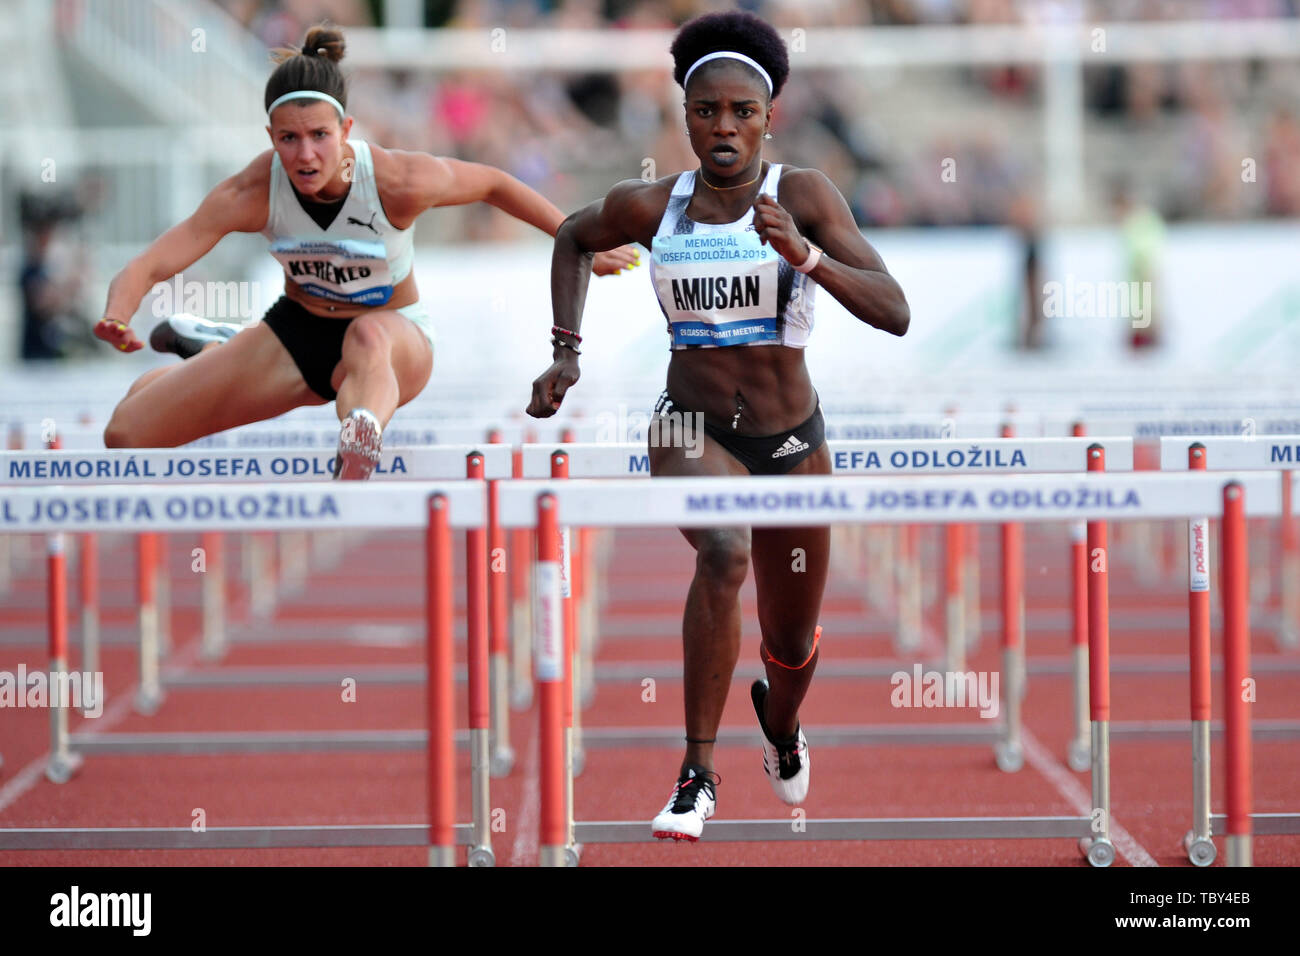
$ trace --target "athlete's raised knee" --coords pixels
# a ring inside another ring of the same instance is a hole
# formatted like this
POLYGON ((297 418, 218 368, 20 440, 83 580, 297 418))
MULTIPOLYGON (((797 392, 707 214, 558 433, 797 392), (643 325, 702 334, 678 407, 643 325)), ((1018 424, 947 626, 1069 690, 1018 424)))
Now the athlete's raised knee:
POLYGON ((115 411, 104 431, 103 440, 106 448, 126 448, 139 447, 134 441, 129 425, 122 415, 115 411))
POLYGON ((350 324, 343 341, 343 356, 345 363, 349 360, 363 360, 373 357, 387 356, 392 350, 392 339, 389 331, 378 317, 372 314, 357 316, 350 324))

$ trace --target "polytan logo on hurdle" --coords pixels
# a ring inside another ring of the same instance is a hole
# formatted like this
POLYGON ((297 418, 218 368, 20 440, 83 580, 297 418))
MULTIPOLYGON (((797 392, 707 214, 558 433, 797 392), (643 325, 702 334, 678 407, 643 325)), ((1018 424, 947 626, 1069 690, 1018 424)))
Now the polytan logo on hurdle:
POLYGON ((214 282, 210 281, 185 280, 183 273, 179 273, 170 280, 155 284, 151 289, 154 299, 151 305, 151 313, 158 318, 184 313, 212 320, 218 319, 248 321, 264 313, 268 305, 264 300, 261 283, 245 281, 214 282))
POLYGON ((56 927, 130 927, 134 936, 148 936, 151 931, 152 893, 105 893, 83 892, 74 884, 68 893, 56 893, 51 898, 50 925, 56 927))
POLYGON ((1189 570, 1189 590, 1193 592, 1203 592, 1210 590, 1209 557, 1207 545, 1208 531, 1208 521, 1203 518, 1189 522, 1189 552, 1191 559, 1189 570))
POLYGON ((1077 280, 1072 274, 1068 274, 1064 283, 1055 280, 1045 283, 1043 289, 1045 318, 1077 318, 1130 319, 1134 329, 1145 329, 1151 324, 1152 295, 1150 281, 1097 282, 1088 280, 1077 280))
POLYGON ((998 672, 949 672, 927 671, 923 673, 921 664, 916 663, 911 673, 896 670, 891 676, 891 705, 896 708, 980 708, 980 718, 992 719, 998 717, 1000 676, 998 672))
MULTIPOLYGON (((597 443, 616 444, 645 440, 649 447, 682 447, 687 458, 697 458, 703 455, 704 413, 684 412, 674 409, 651 416, 641 411, 629 411, 627 404, 620 403, 616 412, 603 411, 595 417, 597 443)), ((634 459, 632 469, 639 470, 634 459)))
POLYGON ((28 708, 73 707, 81 711, 90 719, 102 716, 104 697, 102 672, 71 672, 61 671, 50 674, 42 670, 28 672, 24 664, 19 664, 16 672, 0 671, 0 708, 28 708))

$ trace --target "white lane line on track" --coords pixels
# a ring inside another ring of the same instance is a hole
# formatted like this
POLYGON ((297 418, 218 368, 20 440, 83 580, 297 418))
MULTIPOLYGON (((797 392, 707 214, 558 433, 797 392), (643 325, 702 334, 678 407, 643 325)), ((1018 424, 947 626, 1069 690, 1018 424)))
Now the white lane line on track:
MULTIPOLYGON (((134 683, 120 693, 117 699, 107 706, 99 718, 82 718, 76 727, 69 730, 87 736, 96 736, 113 728, 132 712, 133 701, 139 683, 134 683)), ((0 812, 4 811, 32 789, 43 779, 50 752, 46 751, 21 769, 12 780, 0 788, 0 812)), ((187 672, 197 656, 200 643, 196 638, 178 654, 172 666, 167 669, 167 673, 178 674, 187 672)))
MULTIPOLYGON (((1081 816, 1090 817, 1092 812, 1090 793, 1085 791, 1083 786, 1027 728, 1022 728, 1022 742, 1027 762, 1050 782, 1057 791, 1081 816)), ((1109 821, 1111 838, 1116 850, 1134 866, 1147 867, 1158 867, 1158 863, 1145 849, 1116 819, 1112 813, 1109 821)))
MULTIPOLYGON (((1026 725, 1022 725, 1022 743, 1027 762, 1046 779, 1066 802, 1072 805, 1078 814, 1085 817, 1091 817, 1091 795, 1035 736, 1026 725)), ((1117 852, 1134 866, 1157 867, 1158 863, 1132 835, 1118 823, 1112 813, 1109 821, 1111 838, 1117 852)), ((935 630, 925 626, 923 619, 922 650, 941 662, 945 651, 935 630)))
POLYGON ((539 816, 540 788, 539 778, 540 766, 540 748, 536 720, 528 720, 529 732, 524 770, 524 784, 522 792, 522 807, 516 827, 516 834, 510 858, 510 866, 524 866, 536 862, 539 851, 539 816))

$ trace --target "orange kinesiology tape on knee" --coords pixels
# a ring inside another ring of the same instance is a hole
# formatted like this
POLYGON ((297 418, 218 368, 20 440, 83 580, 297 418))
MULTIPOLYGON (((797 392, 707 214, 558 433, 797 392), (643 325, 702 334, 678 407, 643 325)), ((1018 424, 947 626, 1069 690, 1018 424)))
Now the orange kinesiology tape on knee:
POLYGON ((765 645, 760 645, 764 654, 764 661, 773 663, 787 670, 800 670, 806 666, 810 662, 817 651, 819 641, 822 631, 822 626, 818 625, 815 629, 812 647, 806 659, 800 664, 796 666, 786 665, 772 656, 767 650, 765 645))

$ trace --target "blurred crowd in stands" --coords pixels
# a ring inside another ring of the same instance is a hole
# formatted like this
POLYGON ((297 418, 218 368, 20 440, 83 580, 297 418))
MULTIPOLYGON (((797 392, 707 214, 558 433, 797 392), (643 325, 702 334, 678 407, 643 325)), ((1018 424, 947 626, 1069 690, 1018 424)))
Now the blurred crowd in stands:
MULTIPOLYGON (((820 167, 841 187, 863 226, 1016 224, 1034 218, 1042 168, 1041 77, 1033 67, 906 69, 889 75, 815 68, 815 50, 794 59, 792 80, 778 102, 769 156, 777 161, 820 167), (929 108, 917 85, 933 100, 962 104, 965 122, 941 123, 939 135, 908 118, 929 108), (945 183, 936 173, 945 157, 961 157, 962 175, 945 183)), ((695 165, 682 132, 680 95, 664 66, 664 71, 614 74, 515 74, 487 71, 440 74, 353 69, 350 107, 373 140, 386 145, 476 160, 505 168, 569 209, 604 191, 614 180, 641 175, 644 158, 653 158, 660 175, 695 165)), ((1104 211, 1115 177, 1123 175, 1134 190, 1171 220, 1300 217, 1300 61, 1097 65, 1085 69, 1087 167, 1096 208, 1104 211)), ((739 0, 421 0, 426 26, 460 28, 670 29, 701 12, 739 7, 759 13, 781 29, 905 25, 1291 18, 1300 14, 1300 0, 739 0)), ((344 27, 382 25, 384 0, 221 0, 222 4, 269 46, 299 43, 306 25, 327 18, 344 27)), ((492 216, 459 227, 491 230, 492 216)))

